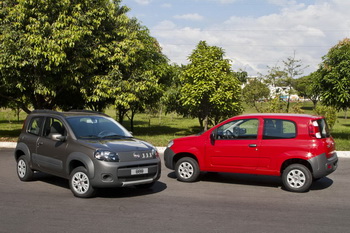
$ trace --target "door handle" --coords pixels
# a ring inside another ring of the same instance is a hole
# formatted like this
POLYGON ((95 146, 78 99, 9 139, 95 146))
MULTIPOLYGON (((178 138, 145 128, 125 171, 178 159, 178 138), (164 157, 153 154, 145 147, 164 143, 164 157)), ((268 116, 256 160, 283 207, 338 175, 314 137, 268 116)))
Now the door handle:
POLYGON ((249 147, 257 147, 257 144, 249 144, 249 147))
POLYGON ((44 144, 43 142, 39 142, 38 141, 37 146, 40 146, 44 144))

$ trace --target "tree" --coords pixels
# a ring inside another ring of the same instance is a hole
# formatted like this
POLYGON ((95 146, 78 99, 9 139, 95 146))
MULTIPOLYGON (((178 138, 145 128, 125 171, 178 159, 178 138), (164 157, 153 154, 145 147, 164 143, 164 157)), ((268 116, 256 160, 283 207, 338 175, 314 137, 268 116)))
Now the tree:
POLYGON ((341 109, 346 110, 350 105, 350 38, 345 38, 336 45, 330 49, 328 53, 322 58, 323 60, 318 71, 321 74, 317 80, 318 85, 321 90, 321 99, 324 105, 328 106, 332 106, 339 110, 341 109))
POLYGON ((114 104, 116 108, 118 116, 120 122, 123 122, 124 116, 128 116, 131 123, 131 130, 134 130, 133 121, 134 117, 137 112, 143 112, 146 108, 151 109, 155 106, 159 106, 161 97, 164 90, 163 83, 167 83, 169 66, 167 57, 162 52, 158 42, 155 38, 151 37, 147 28, 140 25, 135 18, 130 23, 130 28, 134 34, 135 38, 139 45, 134 49, 134 53, 131 60, 128 64, 121 66, 122 75, 117 79, 115 92, 114 93, 114 104))
POLYGON ((190 63, 183 69, 180 79, 183 85, 180 92, 181 94, 180 100, 183 105, 189 109, 188 116, 197 117, 201 126, 206 131, 210 120, 217 124, 221 120, 230 116, 238 114, 242 112, 241 99, 241 90, 240 83, 233 73, 228 59, 224 59, 224 52, 221 48, 214 46, 208 46, 205 41, 200 41, 188 59, 190 63))
POLYGON ((253 79, 244 87, 242 91, 245 102, 256 109, 256 111, 261 112, 262 110, 257 104, 259 101, 264 100, 269 98, 270 94, 270 90, 267 85, 263 83, 259 80, 257 79, 253 79))
POLYGON ((286 112, 288 113, 289 112, 290 102, 290 97, 292 93, 292 88, 294 80, 294 78, 302 74, 303 74, 303 72, 307 67, 308 66, 302 67, 302 65, 301 60, 297 60, 295 57, 295 51, 293 57, 288 57, 286 61, 285 59, 283 62, 284 66, 284 72, 288 75, 284 78, 283 83, 284 81, 284 86, 287 86, 288 88, 288 95, 286 112))
POLYGON ((107 105, 115 84, 116 76, 121 76, 120 65, 130 62, 133 52, 137 46, 133 38, 133 33, 129 33, 128 28, 129 19, 126 14, 128 9, 120 5, 121 0, 98 0, 94 1, 84 0, 71 1, 67 0, 42 0, 30 1, 20 0, 16 1, 5 0, 1 2, 0 18, 0 74, 4 80, 0 85, 6 85, 7 90, 15 90, 17 97, 10 97, 18 102, 25 97, 32 105, 36 109, 42 108, 53 109, 57 107, 67 108, 74 107, 86 107, 85 102, 96 110, 100 110, 107 105))
POLYGON ((302 96, 309 99, 313 102, 314 108, 316 108, 318 102, 320 97, 320 91, 317 84, 317 80, 319 73, 320 72, 314 72, 310 74, 311 75, 301 77, 301 78, 296 79, 293 85, 293 88, 297 91, 299 96, 302 96))

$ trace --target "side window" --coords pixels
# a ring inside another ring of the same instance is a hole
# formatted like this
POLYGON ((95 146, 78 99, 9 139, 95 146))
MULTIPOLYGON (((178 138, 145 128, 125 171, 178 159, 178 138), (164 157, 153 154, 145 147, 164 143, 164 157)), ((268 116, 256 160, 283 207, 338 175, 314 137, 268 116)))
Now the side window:
POLYGON ((64 126, 62 122, 59 120, 55 118, 50 118, 52 117, 48 118, 47 118, 45 123, 44 134, 45 137, 49 137, 52 134, 60 134, 64 136, 66 136, 66 131, 64 126))
POLYGON ((294 122, 288 120, 276 119, 264 119, 263 139, 286 139, 295 138, 296 136, 296 126, 294 122))
POLYGON ((33 117, 29 125, 27 132, 31 134, 39 136, 42 128, 43 121, 43 117, 35 117, 34 119, 33 117))
POLYGON ((238 120, 230 122, 221 126, 217 129, 217 134, 216 138, 220 140, 220 139, 224 140, 231 139, 248 139, 252 140, 253 139, 257 139, 258 129, 259 123, 258 119, 246 119, 242 120, 238 120))

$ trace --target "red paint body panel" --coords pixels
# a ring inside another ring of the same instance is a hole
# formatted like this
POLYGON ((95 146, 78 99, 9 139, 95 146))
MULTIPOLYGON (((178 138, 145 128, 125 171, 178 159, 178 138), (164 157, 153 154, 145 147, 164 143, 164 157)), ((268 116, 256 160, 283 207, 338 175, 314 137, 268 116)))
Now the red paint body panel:
MULTIPOLYGON (((217 125, 200 135, 186 137, 175 139, 172 146, 166 149, 171 151, 173 157, 177 158, 190 155, 197 160, 201 171, 207 171, 258 174, 263 175, 272 175, 279 176, 281 173, 281 167, 286 160, 297 159, 307 161, 312 158, 325 153, 327 158, 332 157, 335 153, 335 144, 333 138, 329 135, 322 138, 316 138, 311 136, 308 127, 314 121, 324 122, 324 117, 302 114, 250 114, 231 118, 217 125), (273 131, 275 135, 269 136, 268 125, 271 121, 275 123, 273 131), (237 131, 236 133, 230 131, 237 131)), ((170 169, 170 163, 168 158, 166 164, 170 169)))

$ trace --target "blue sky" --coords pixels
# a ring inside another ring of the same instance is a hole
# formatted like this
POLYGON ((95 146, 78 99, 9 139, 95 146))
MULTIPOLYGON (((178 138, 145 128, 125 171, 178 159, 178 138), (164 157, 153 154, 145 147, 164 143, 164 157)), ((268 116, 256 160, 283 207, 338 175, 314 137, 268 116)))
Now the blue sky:
POLYGON ((156 38, 163 49, 164 54, 169 58, 172 63, 187 64, 187 59, 200 40, 205 40, 210 46, 218 46, 224 49, 227 58, 231 60, 233 70, 241 69, 247 71, 250 75, 267 74, 267 66, 283 66, 282 61, 294 55, 296 59, 300 59, 305 66, 310 66, 304 71, 305 75, 315 71, 330 48, 346 37, 350 37, 350 1, 346 0, 225 0, 123 0, 122 4, 127 6, 131 9, 128 15, 137 19, 150 30, 152 36, 156 38))

